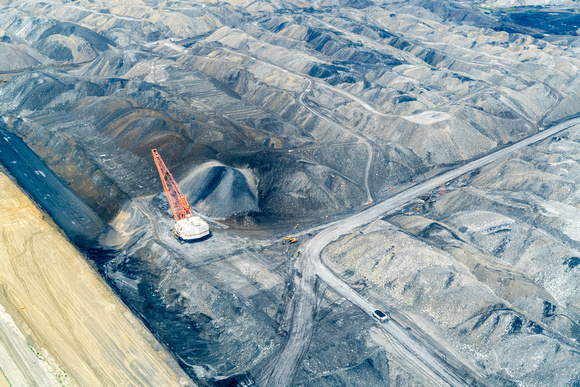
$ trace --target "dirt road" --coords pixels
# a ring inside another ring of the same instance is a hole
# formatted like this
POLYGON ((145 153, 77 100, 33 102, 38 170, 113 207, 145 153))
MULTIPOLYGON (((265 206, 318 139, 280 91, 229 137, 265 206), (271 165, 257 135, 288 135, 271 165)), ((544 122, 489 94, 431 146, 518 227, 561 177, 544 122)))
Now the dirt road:
MULTIPOLYGON (((519 142, 444 173, 408 189, 366 210, 345 219, 331 223, 304 245, 298 269, 301 274, 297 285, 290 336, 280 356, 272 361, 267 370, 267 385, 287 386, 291 384, 300 361, 308 349, 312 336, 316 306, 315 285, 317 276, 341 295, 369 314, 376 308, 372 303, 365 299, 327 268, 320 262, 320 254, 328 244, 364 225, 369 223, 399 208, 411 200, 436 188, 448 181, 502 158, 524 147, 540 141, 579 124, 580 118, 575 118, 544 130, 519 142)), ((432 343, 425 345, 415 340, 406 332, 393 324, 381 327, 408 352, 404 356, 414 358, 415 366, 432 385, 481 385, 477 372, 466 376, 464 371, 470 367, 463 366, 463 371, 459 371, 457 359, 450 362, 439 357, 427 348, 437 346, 436 338, 432 338, 432 343)))

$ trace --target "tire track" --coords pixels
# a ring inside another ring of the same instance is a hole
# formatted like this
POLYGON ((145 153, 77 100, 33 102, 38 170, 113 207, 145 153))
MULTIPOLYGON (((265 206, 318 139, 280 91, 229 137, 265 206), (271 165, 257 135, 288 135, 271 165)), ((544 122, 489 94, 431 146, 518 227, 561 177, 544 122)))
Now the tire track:
MULTIPOLYGON (((264 386, 290 386, 300 362, 307 350, 312 337, 316 300, 314 289, 317 276, 337 292, 370 315, 377 307, 364 298, 327 268, 320 259, 321 252, 329 244, 344 235, 387 214, 419 196, 429 192, 448 181, 489 164, 525 147, 580 124, 580 118, 575 118, 554 126, 511 145, 439 175, 406 190, 366 210, 347 218, 330 224, 305 244, 299 265, 298 288, 296 292, 296 302, 289 339, 279 356, 264 369, 260 380, 264 386)), ((409 354, 417 359, 423 374, 436 376, 430 379, 430 383, 457 386, 485 385, 479 372, 462 363, 460 359, 454 359, 454 366, 412 337, 404 330, 397 329, 395 324, 381 326, 381 327, 405 348, 409 354), (461 367, 459 373, 457 367, 461 367)), ((437 346, 437 340, 431 337, 432 344, 428 343, 432 347, 437 346)), ((388 307, 397 310, 393 304, 388 307)), ((423 337, 430 337, 425 333, 423 337)))

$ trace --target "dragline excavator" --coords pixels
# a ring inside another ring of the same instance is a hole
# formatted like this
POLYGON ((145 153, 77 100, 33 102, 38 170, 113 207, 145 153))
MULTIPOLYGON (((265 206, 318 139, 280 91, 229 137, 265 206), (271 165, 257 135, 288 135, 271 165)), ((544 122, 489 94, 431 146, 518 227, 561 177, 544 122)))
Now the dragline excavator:
POLYGON ((206 236, 210 233, 208 224, 199 216, 193 216, 189 205, 186 196, 182 194, 178 186, 158 153, 156 149, 152 149, 154 160, 160 175, 161 180, 170 205, 172 209, 176 223, 174 227, 174 237, 180 240, 187 241, 199 239, 206 236))

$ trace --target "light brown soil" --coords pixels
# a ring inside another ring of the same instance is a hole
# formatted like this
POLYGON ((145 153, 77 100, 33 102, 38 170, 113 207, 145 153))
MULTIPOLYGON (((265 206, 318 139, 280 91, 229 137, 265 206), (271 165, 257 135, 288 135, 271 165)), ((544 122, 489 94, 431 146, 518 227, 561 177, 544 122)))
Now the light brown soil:
MULTIPOLYGON (((0 305, 4 306, 32 350, 41 361, 48 363, 42 367, 66 384, 88 386, 139 385, 166 386, 192 384, 181 370, 174 371, 175 363, 139 320, 137 320, 81 255, 48 218, 6 175, 0 171, 0 305)), ((16 365, 23 373, 28 366, 18 351, 8 351, 7 359, 0 358, 0 363, 16 365)), ((16 341, 9 336, 0 335, 0 339, 10 343, 0 342, 0 349, 9 347, 16 341)), ((6 386, 6 379, 0 373, 0 387, 6 386)))

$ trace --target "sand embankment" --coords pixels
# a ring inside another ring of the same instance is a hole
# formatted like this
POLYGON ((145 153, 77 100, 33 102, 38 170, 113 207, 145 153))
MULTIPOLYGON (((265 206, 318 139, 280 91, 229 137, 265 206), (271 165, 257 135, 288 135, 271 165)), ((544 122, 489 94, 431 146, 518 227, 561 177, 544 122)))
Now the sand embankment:
POLYGON ((117 297, 100 277, 50 220, 5 174, 0 171, 0 366, 0 387, 9 382, 13 385, 56 385, 60 383, 85 386, 142 385, 160 386, 189 385, 193 384, 144 326, 117 297))

